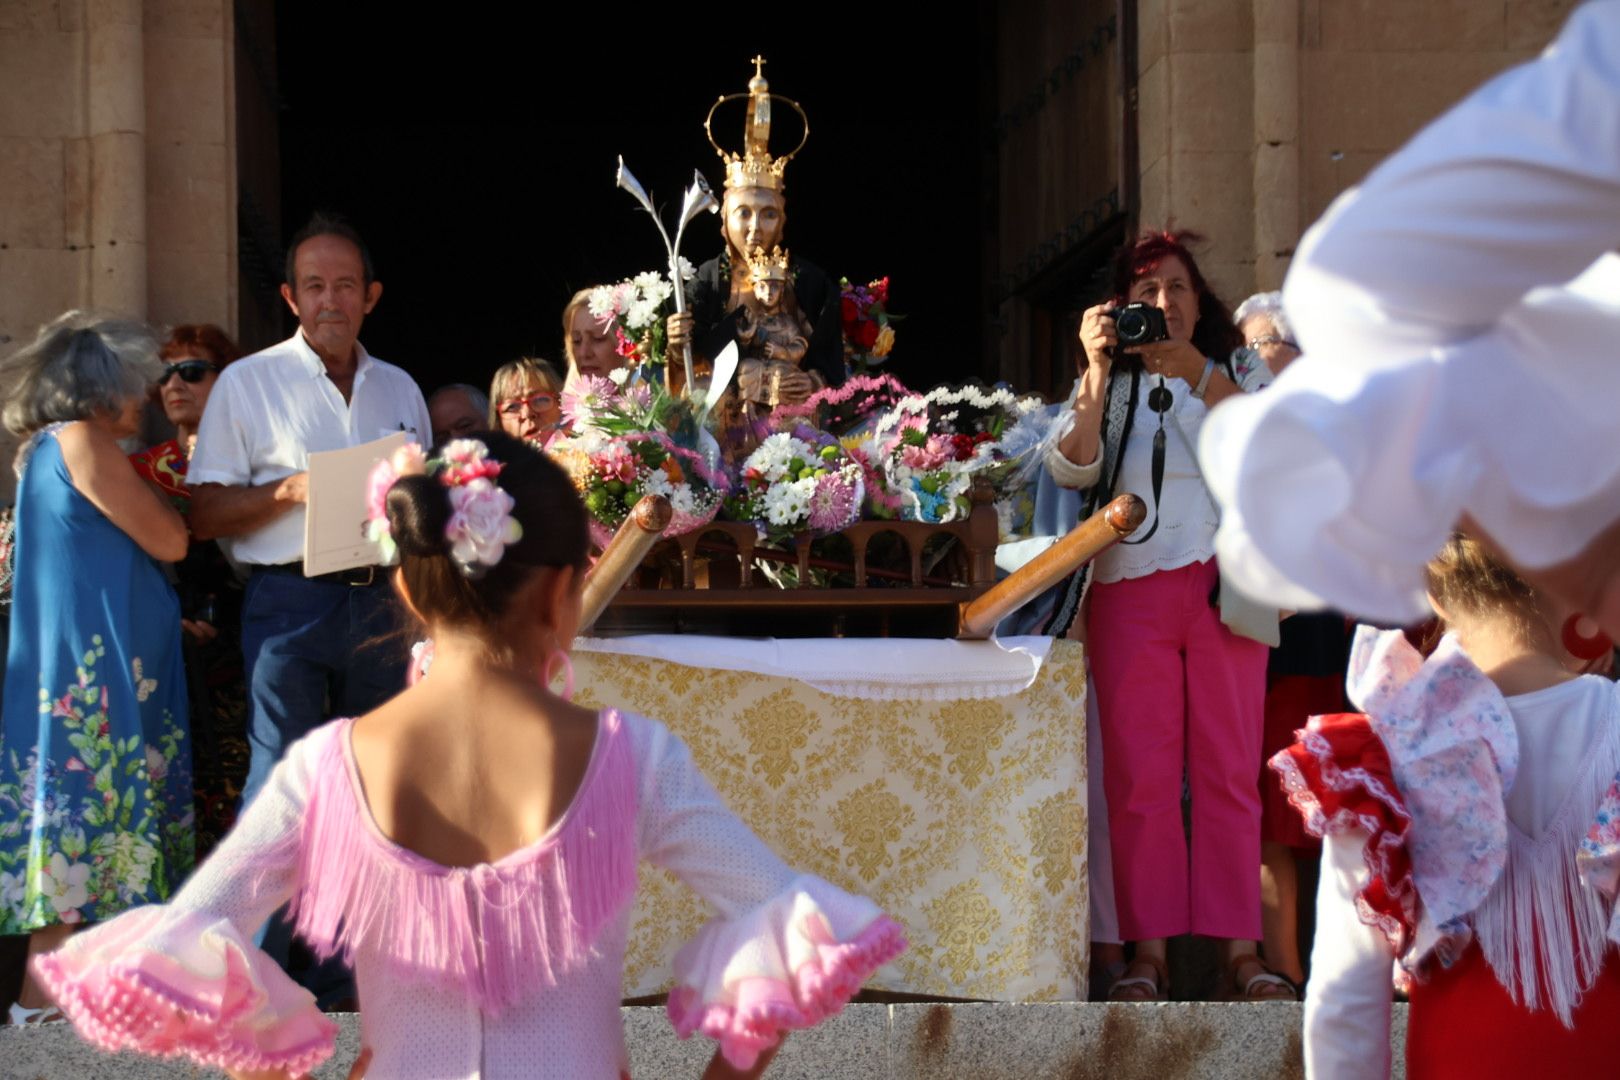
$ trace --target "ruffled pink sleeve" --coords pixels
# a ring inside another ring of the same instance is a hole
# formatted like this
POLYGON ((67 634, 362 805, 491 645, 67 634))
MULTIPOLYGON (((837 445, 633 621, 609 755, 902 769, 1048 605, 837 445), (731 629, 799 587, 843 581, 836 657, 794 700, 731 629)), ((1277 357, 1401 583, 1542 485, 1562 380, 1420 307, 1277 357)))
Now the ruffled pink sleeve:
POLYGON ((326 1059, 333 1051, 337 1027, 320 1012, 309 992, 296 984, 226 918, 167 906, 139 907, 69 940, 64 948, 35 960, 34 971, 86 1041, 108 1053, 128 1049, 149 1055, 188 1058, 200 1064, 220 1068, 286 1071, 299 1076, 326 1059))
POLYGON ((685 745, 660 724, 637 717, 626 717, 638 760, 640 794, 637 829, 643 857, 674 872, 720 912, 677 955, 667 1012, 682 1039, 698 1032, 716 1040, 728 1063, 747 1070, 788 1031, 810 1027, 839 1012, 876 970, 906 949, 905 930, 869 900, 846 892, 815 876, 796 875, 745 825, 733 815, 696 768, 685 745))
POLYGON ((131 1050, 160 1057, 185 1057, 204 1066, 249 1070, 284 1070, 296 1075, 309 1071, 333 1053, 338 1027, 320 1012, 314 999, 251 942, 257 930, 292 894, 297 872, 299 826, 309 788, 313 746, 331 734, 328 725, 294 746, 233 830, 168 905, 139 907, 72 937, 60 950, 35 958, 33 971, 85 1040, 105 1051, 131 1050))

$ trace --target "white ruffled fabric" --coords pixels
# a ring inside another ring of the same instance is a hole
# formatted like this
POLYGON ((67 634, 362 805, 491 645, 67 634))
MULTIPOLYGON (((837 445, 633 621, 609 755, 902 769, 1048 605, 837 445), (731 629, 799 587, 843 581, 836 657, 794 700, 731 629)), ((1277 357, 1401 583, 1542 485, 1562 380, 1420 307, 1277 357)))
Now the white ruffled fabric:
POLYGON ((801 875, 776 897, 734 918, 713 920, 677 953, 674 964, 675 983, 666 1006, 672 1023, 681 1039, 698 1032, 715 1039, 728 1063, 747 1070, 788 1031, 807 1028, 839 1012, 869 977, 907 947, 903 929, 869 900, 845 892, 817 877, 801 875))
POLYGON ((1422 568, 1466 511, 1521 564, 1540 569, 1573 557, 1615 519, 1620 508, 1620 366, 1612 358, 1620 330, 1620 260, 1608 255, 1620 233, 1620 4, 1583 4, 1544 56, 1491 82, 1421 134, 1339 201, 1305 237, 1284 289, 1286 309, 1306 352, 1265 394, 1224 403, 1206 422, 1200 450, 1205 474, 1224 511, 1216 547, 1224 571, 1245 591, 1286 608, 1332 607, 1390 622, 1422 617, 1422 568))

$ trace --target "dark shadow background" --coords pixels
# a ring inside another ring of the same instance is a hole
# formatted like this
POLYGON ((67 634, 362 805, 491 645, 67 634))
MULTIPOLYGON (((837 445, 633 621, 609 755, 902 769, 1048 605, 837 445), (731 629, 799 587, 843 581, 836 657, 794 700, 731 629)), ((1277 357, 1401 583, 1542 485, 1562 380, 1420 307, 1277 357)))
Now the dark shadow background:
MULTIPOLYGON (((348 215, 371 244, 386 293, 362 334, 368 350, 413 372, 426 393, 446 381, 485 383, 498 364, 527 352, 562 362, 560 312, 575 289, 663 267, 663 248, 653 223, 613 181, 618 154, 672 217, 696 167, 720 193, 723 169, 703 133, 703 116, 719 94, 745 91, 755 53, 764 52, 771 89, 803 104, 811 123, 810 141, 788 169, 786 246, 838 278, 892 277, 891 309, 905 315, 891 369, 917 387, 979 374, 982 127, 978 103, 986 48, 972 19, 951 23, 902 4, 776 16, 774 6, 728 23, 726 8, 687 6, 702 22, 682 29, 671 17, 637 8, 545 9, 542 19, 493 15, 534 9, 464 4, 464 17, 409 21, 389 7, 293 1, 276 6, 283 241, 319 207, 348 215)), ((720 252, 719 218, 707 216, 694 222, 681 252, 697 263, 720 252)), ((716 138, 729 149, 741 144, 742 107, 733 103, 715 117, 716 138)), ((797 117, 778 106, 771 148, 780 153, 798 139, 797 117)))

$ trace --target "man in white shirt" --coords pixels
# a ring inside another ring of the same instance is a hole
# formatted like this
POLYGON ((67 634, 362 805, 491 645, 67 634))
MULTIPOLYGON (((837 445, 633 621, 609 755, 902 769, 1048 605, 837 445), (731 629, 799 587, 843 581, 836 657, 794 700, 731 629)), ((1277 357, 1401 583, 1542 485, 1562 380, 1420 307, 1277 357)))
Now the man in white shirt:
MULTIPOLYGON (((342 220, 317 215, 290 242, 282 295, 300 323, 290 339, 234 363, 222 371, 202 417, 187 479, 192 491, 190 524, 196 539, 230 537, 235 558, 252 569, 243 605, 242 638, 249 707, 250 770, 241 799, 245 807, 263 786, 286 747, 332 715, 359 715, 381 704, 404 686, 404 656, 395 637, 401 618, 385 574, 375 567, 305 578, 302 563, 308 453, 354 446, 400 430, 425 443, 432 427, 420 389, 406 372, 369 355, 357 339, 361 326, 382 295, 369 253, 355 230, 342 220)), ((352 978, 336 958, 296 975, 328 1008, 353 998, 352 978)), ((281 918, 273 920, 261 944, 286 967, 291 933, 281 918)))
POLYGON ((261 787, 286 746, 333 714, 358 715, 379 705, 404 685, 403 659, 395 643, 375 643, 398 628, 398 611, 384 574, 371 568, 305 578, 301 562, 309 453, 354 446, 396 431, 425 444, 432 427, 418 386, 403 370, 370 356, 357 339, 362 323, 382 294, 368 253, 356 231, 342 220, 318 216, 293 237, 282 294, 300 324, 290 339, 231 365, 222 372, 204 412, 189 473, 192 530, 197 538, 230 537, 235 558, 253 571, 243 601, 243 650, 250 705, 251 768, 243 794, 244 806, 261 787))

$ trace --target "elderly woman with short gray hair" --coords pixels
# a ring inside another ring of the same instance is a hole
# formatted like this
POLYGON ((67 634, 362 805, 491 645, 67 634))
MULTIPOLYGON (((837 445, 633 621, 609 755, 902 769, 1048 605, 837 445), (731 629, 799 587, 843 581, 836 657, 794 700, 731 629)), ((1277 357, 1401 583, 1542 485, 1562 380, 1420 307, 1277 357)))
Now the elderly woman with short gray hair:
MULTIPOLYGON (((118 443, 137 432, 143 404, 160 371, 155 337, 140 323, 70 311, 42 329, 34 342, 0 363, 0 383, 8 393, 1 420, 26 441, 18 458, 14 597, 0 727, 0 934, 29 934, 29 956, 55 948, 76 926, 98 922, 132 906, 165 900, 191 869, 193 853, 191 771, 179 604, 160 564, 186 555, 188 532, 177 511, 138 475, 118 443)), ((29 978, 9 1017, 14 1024, 50 1019, 53 1011, 29 978)))

